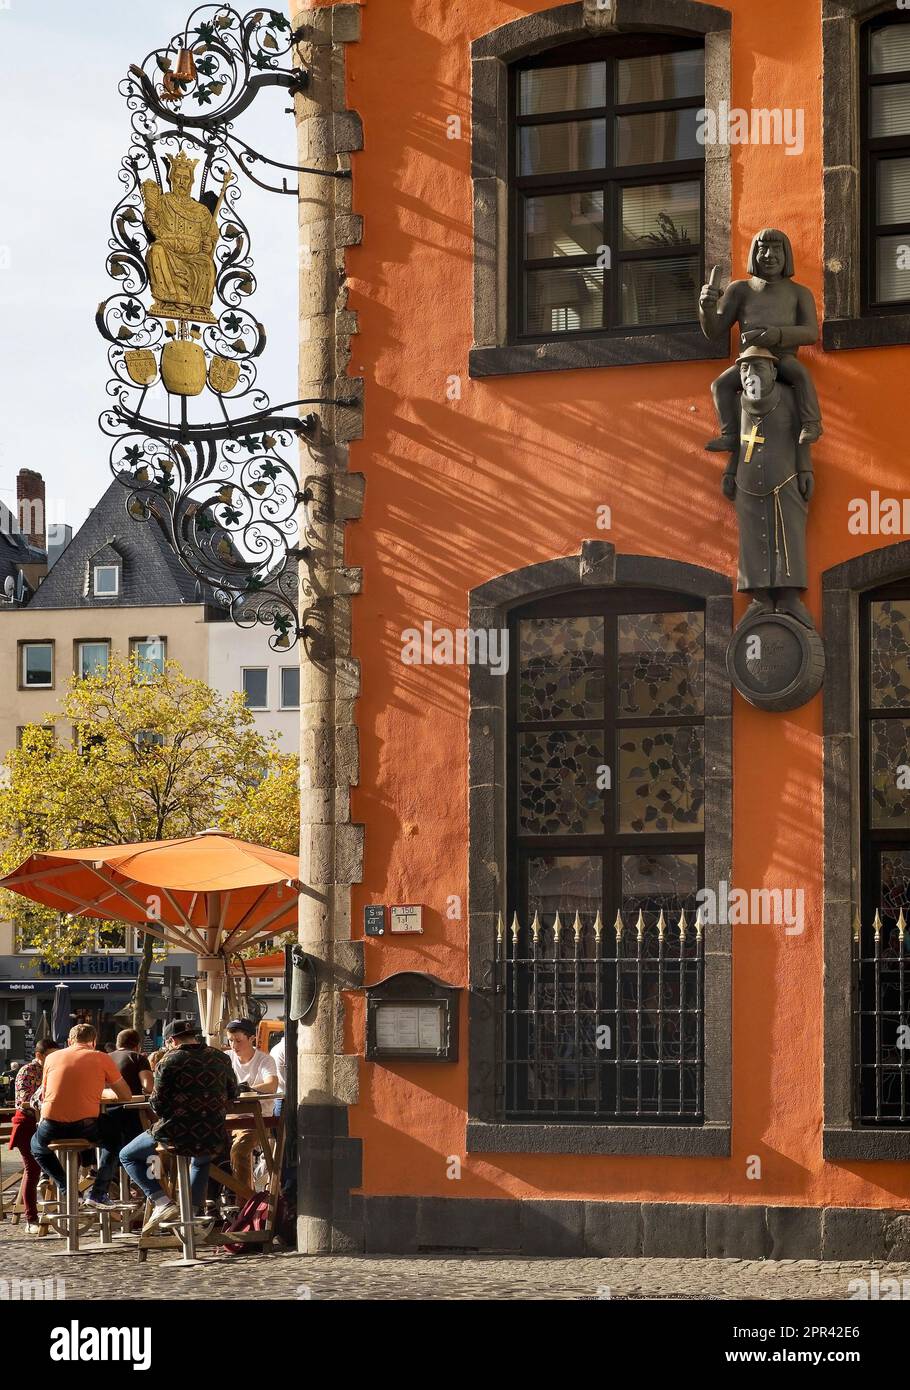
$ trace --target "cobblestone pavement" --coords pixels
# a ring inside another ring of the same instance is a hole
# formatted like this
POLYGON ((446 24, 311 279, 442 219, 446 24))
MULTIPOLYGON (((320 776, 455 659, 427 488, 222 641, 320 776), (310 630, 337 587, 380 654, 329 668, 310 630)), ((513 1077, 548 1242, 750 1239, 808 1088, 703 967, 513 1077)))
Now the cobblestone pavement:
POLYGON ((168 1270, 161 1262, 176 1257, 170 1251, 150 1252, 146 1264, 138 1265, 136 1249, 124 1248, 72 1257, 59 1254, 62 1240, 27 1236, 23 1226, 0 1221, 0 1280, 64 1280, 66 1299, 109 1299, 115 1292, 126 1298, 226 1300, 461 1300, 716 1299, 848 1299, 850 1280, 869 1278, 872 1267, 884 1278, 910 1279, 910 1264, 844 1262, 651 1259, 565 1259, 340 1257, 313 1258, 282 1250, 268 1255, 216 1256, 204 1267, 168 1270))

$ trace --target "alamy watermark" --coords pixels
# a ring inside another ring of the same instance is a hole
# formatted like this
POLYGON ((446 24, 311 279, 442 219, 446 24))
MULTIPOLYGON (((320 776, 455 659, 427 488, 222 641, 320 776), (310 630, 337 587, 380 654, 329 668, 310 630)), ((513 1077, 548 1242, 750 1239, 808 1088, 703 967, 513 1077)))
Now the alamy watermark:
POLYGON ((506 628, 452 629, 435 626, 427 619, 420 628, 407 628, 401 632, 401 662, 406 665, 486 665, 494 676, 506 676, 509 668, 509 632, 506 628))
POLYGON ((732 108, 726 100, 721 100, 716 108, 702 108, 697 113, 696 138, 701 145, 779 145, 784 147, 786 156, 802 155, 804 149, 805 114, 803 108, 732 108))
POLYGON ((717 891, 710 888, 699 889, 695 896, 704 925, 716 925, 783 926, 787 935, 802 935, 805 925, 804 890, 800 888, 751 889, 731 888, 725 880, 720 880, 717 891))

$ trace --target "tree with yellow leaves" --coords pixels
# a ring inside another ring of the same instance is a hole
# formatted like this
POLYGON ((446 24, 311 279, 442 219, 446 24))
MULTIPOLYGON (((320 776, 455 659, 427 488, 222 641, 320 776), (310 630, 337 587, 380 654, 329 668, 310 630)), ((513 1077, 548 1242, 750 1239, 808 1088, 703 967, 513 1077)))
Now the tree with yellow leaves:
MULTIPOLYGON (((262 736, 240 692, 224 697, 202 681, 188 677, 177 661, 166 661, 163 673, 152 672, 135 658, 128 662, 113 659, 104 672, 72 680, 59 709, 48 714, 45 725, 26 726, 19 747, 7 754, 0 796, 0 872, 8 872, 32 853, 50 849, 180 838, 213 827, 296 854, 299 834, 299 759, 278 751, 276 735, 262 736)), ((99 922, 52 913, 11 893, 1 893, 0 911, 49 963, 56 966, 92 948, 99 922)), ((142 1028, 147 983, 155 941, 146 933, 133 1003, 134 1027, 142 1028)))

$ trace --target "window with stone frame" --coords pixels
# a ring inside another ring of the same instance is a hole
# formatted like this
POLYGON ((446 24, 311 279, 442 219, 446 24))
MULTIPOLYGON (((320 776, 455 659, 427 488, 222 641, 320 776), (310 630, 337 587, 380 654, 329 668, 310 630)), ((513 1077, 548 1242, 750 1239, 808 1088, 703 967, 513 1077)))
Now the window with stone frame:
POLYGON ((640 590, 597 591, 548 599, 514 611, 510 639, 513 653, 508 715, 508 922, 499 957, 502 1005, 502 1091, 506 1118, 693 1123, 702 1119, 703 1046, 702 1039, 703 957, 696 896, 704 881, 704 704, 705 612, 698 599, 640 590))
POLYGON ((891 10, 867 22, 862 28, 860 49, 862 102, 860 118, 862 153, 863 250, 861 259, 864 275, 862 290, 864 311, 878 314, 910 312, 910 13, 891 10))
POLYGON ((637 331, 697 322, 698 291, 703 279, 704 147, 699 141, 699 112, 705 105, 704 43, 698 40, 648 35, 626 35, 565 45, 514 65, 511 71, 510 267, 509 334, 512 341, 637 331))
POLYGON ((900 915, 910 924, 910 583, 902 582, 864 594, 860 609, 860 765, 863 790, 861 816, 861 911, 855 926, 854 1020, 855 1119, 859 1125, 910 1125, 910 1053, 904 1043, 910 1016, 910 975, 907 971, 909 945, 900 915))

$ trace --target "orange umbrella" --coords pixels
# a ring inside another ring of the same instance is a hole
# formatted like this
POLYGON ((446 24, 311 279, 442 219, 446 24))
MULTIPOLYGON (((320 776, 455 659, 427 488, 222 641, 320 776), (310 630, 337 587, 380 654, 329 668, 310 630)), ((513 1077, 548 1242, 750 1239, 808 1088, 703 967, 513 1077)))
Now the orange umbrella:
POLYGON ((198 990, 203 1029, 209 1038, 217 1036, 223 1010, 226 957, 251 944, 296 926, 298 895, 309 890, 299 880, 298 858, 237 839, 221 831, 205 831, 192 838, 36 853, 0 881, 0 886, 65 914, 132 922, 153 936, 199 956, 198 990))

